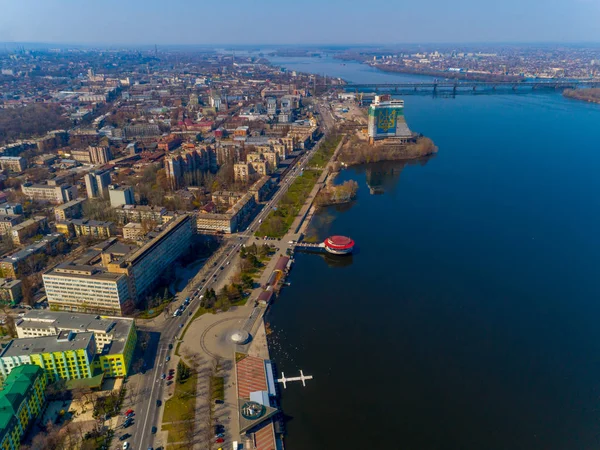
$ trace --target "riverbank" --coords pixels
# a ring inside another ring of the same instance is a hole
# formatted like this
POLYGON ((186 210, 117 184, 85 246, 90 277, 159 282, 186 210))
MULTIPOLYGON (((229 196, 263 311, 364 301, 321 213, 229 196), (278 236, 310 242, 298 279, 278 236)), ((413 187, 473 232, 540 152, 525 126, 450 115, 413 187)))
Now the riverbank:
POLYGON ((586 102, 600 104, 600 88, 590 88, 588 89, 567 89, 563 91, 563 96, 567 98, 573 99, 586 102))
POLYGON ((429 137, 418 137, 415 142, 396 144, 384 141, 377 142, 374 144, 369 144, 355 135, 346 141, 342 148, 338 157, 338 161, 346 166, 350 166, 387 161, 393 161, 412 160, 430 156, 438 152, 438 148, 429 137))

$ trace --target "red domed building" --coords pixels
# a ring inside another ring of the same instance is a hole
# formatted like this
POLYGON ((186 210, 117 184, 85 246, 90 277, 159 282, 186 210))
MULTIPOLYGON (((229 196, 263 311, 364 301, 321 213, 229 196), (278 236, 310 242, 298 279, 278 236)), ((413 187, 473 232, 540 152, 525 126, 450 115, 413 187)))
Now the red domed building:
POLYGON ((338 255, 350 254, 353 250, 354 242, 351 238, 343 236, 332 236, 327 238, 324 242, 325 248, 327 252, 338 255))

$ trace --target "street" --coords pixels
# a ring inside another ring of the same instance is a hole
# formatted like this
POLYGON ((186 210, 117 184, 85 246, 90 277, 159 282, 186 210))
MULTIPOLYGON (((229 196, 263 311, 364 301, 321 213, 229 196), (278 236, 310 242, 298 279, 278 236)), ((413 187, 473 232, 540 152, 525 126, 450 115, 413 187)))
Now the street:
MULTIPOLYGON (((161 378, 161 374, 167 374, 170 368, 176 369, 175 361, 166 362, 165 358, 174 352, 178 336, 191 318, 188 313, 178 317, 166 319, 164 325, 158 330, 148 329, 156 334, 156 338, 151 339, 145 352, 146 372, 138 382, 137 393, 138 401, 133 405, 123 405, 123 411, 131 408, 135 410, 134 424, 126 429, 119 428, 115 434, 116 438, 125 433, 132 435, 126 440, 136 448, 146 449, 167 446, 157 434, 152 433, 153 427, 160 431, 160 410, 164 407, 166 384, 161 378), (157 407, 157 400, 161 400, 163 406, 157 407), (169 344, 174 348, 169 350, 169 344)), ((243 232, 232 234, 223 244, 227 251, 214 262, 213 268, 206 277, 207 281, 200 287, 195 277, 182 292, 178 293, 172 305, 178 307, 189 296, 190 304, 186 311, 194 315, 200 304, 199 298, 211 287, 217 291, 235 271, 234 264, 228 264, 236 255, 240 248, 250 242, 256 229, 268 215, 303 169, 308 161, 319 147, 320 142, 295 161, 291 170, 280 180, 278 189, 243 232)))

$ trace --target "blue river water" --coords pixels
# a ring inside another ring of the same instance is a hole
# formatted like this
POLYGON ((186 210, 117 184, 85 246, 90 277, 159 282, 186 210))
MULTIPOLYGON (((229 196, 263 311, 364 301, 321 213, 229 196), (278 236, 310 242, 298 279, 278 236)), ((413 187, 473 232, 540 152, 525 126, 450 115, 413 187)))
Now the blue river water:
MULTIPOLYGON (((450 99, 416 96, 405 96, 405 117, 410 128, 432 138, 440 151, 427 161, 358 166, 344 171, 337 180, 353 179, 359 182, 359 196, 353 204, 320 211, 310 230, 322 237, 333 234, 349 235, 358 243, 355 254, 344 259, 299 253, 285 289, 267 316, 272 328, 272 357, 286 376, 297 376, 299 368, 315 377, 304 388, 297 382, 282 392, 282 406, 287 419, 286 450, 383 448, 413 450, 454 449, 597 449, 600 445, 600 289, 597 265, 600 246, 600 106, 564 99, 560 94, 531 94, 519 95, 465 95, 450 99)), ((273 62, 294 70, 337 76, 356 82, 405 80, 416 78, 383 73, 356 63, 341 63, 328 58, 273 58, 273 62)))

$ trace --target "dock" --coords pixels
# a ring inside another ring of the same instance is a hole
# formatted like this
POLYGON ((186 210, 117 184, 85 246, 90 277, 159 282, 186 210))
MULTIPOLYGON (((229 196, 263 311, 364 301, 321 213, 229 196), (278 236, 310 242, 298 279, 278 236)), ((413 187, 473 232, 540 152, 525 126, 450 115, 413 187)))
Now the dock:
POLYGON ((277 382, 282 383, 284 387, 284 389, 288 387, 286 385, 288 381, 289 382, 301 381, 304 387, 305 385, 306 387, 305 381, 308 380, 312 380, 313 378, 314 377, 310 375, 306 376, 304 375, 302 370, 300 370, 300 376, 298 377, 294 377, 286 378, 283 372, 282 373, 282 378, 278 379, 277 382))

